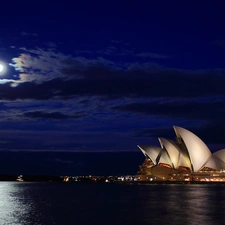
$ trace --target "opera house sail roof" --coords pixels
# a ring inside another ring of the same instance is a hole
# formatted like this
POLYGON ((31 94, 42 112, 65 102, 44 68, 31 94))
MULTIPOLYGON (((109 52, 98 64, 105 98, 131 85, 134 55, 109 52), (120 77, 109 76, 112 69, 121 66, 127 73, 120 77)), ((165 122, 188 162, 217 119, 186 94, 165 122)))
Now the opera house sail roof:
POLYGON ((142 146, 138 145, 139 148, 145 156, 147 158, 140 168, 139 174, 153 174, 153 171, 156 171, 156 168, 162 168, 157 170, 158 171, 163 174, 162 167, 166 167, 170 169, 170 173, 174 173, 174 171, 181 171, 183 170, 188 171, 191 173, 197 173, 203 171, 212 171, 225 170, 225 149, 220 150, 216 152, 212 153, 204 142, 197 136, 193 133, 188 130, 177 126, 173 126, 176 136, 176 140, 171 140, 163 138, 159 138, 160 147, 154 146, 142 146))

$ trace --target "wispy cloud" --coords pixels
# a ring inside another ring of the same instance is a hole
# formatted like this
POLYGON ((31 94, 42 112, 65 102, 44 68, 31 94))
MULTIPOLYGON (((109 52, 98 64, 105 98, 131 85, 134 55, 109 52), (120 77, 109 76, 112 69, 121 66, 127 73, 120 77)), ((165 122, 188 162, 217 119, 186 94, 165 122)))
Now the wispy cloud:
MULTIPOLYGON (((138 125, 142 124, 146 124, 145 119, 149 118, 160 121, 169 119, 174 122, 179 121, 179 125, 188 120, 191 127, 201 124, 201 127, 210 126, 207 121, 212 120, 215 107, 217 110, 217 114, 213 121, 219 126, 225 125, 223 117, 224 113, 224 103, 225 96, 224 92, 225 74, 225 68, 210 70, 185 70, 174 68, 163 67, 159 63, 149 62, 144 63, 139 61, 131 62, 129 60, 122 63, 107 57, 86 57, 66 55, 52 48, 42 49, 44 48, 32 49, 21 48, 22 53, 17 57, 13 58, 12 65, 18 73, 18 77, 14 80, 2 80, 0 100, 5 101, 5 117, 12 121, 30 121, 34 120, 43 121, 64 121, 65 126, 69 126, 66 121, 71 120, 79 121, 85 119, 87 124, 82 127, 92 127, 92 133, 101 128, 94 128, 100 123, 92 124, 90 118, 94 118, 97 120, 103 117, 106 125, 104 127, 105 133, 100 135, 108 135, 106 131, 116 125, 110 123, 111 119, 115 117, 119 123, 125 123, 124 117, 127 123, 131 122, 131 118, 135 118, 139 121, 138 125), (6 102, 13 102, 17 101, 37 103, 28 109, 22 109, 18 106, 16 111, 8 112, 6 102), (60 104, 61 110, 56 111, 57 104, 60 104), (42 107, 37 105, 45 104, 42 107), (17 85, 12 87, 15 82, 17 85)), ((137 130, 133 128, 133 135, 138 137, 137 130)), ((152 56, 146 53, 142 57, 152 56)), ((152 55, 155 57, 164 57, 159 55, 152 55)), ((145 128, 139 131, 139 135, 145 128)), ((149 135, 154 132, 149 131, 149 135)))
POLYGON ((79 119, 77 118, 85 117, 85 114, 82 112, 78 112, 74 113, 71 115, 67 115, 60 112, 56 112, 42 111, 31 111, 29 112, 25 112, 24 115, 25 117, 34 118, 50 119, 61 120, 65 119, 74 118, 79 119))
MULTIPOLYGON (((171 56, 164 54, 149 52, 138 52, 133 48, 126 48, 118 46, 111 45, 111 46, 106 47, 102 49, 95 51, 99 54, 110 56, 127 56, 135 58, 152 59, 166 59, 171 58, 171 56)), ((85 53, 93 53, 91 52, 85 51, 87 52, 85 53)))
POLYGON ((0 82, 4 85, 2 99, 37 99, 68 98, 76 96, 100 96, 109 98, 132 97, 138 98, 143 97, 174 97, 179 96, 184 98, 205 95, 224 95, 223 83, 225 82, 225 73, 223 68, 209 71, 205 70, 183 70, 175 68, 171 68, 163 67, 159 64, 153 63, 134 63, 126 62, 120 65, 115 61, 100 57, 95 58, 75 57, 61 53, 53 49, 38 49, 30 50, 22 48, 23 53, 12 59, 13 63, 11 64, 19 74, 15 80, 11 79, 2 79, 0 82), (16 84, 13 91, 8 91, 11 87, 6 83, 16 84), (213 75, 213 81, 211 78, 213 75))
POLYGON ((34 36, 35 37, 39 35, 36 33, 30 33, 23 31, 19 34, 22 36, 34 36))
POLYGON ((143 53, 138 53, 137 56, 143 57, 146 58, 144 57, 148 58, 159 59, 166 59, 170 58, 170 56, 163 54, 156 53, 146 52, 141 52, 143 53))

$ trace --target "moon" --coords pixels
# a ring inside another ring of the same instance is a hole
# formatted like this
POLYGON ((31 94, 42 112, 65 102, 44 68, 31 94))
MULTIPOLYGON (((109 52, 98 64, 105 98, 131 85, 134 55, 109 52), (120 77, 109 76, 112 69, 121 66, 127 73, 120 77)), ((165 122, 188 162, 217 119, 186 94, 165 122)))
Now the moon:
POLYGON ((0 74, 4 69, 4 68, 3 64, 0 64, 0 74))
POLYGON ((6 69, 4 63, 0 62, 0 74, 1 74, 6 71, 4 70, 6 69))

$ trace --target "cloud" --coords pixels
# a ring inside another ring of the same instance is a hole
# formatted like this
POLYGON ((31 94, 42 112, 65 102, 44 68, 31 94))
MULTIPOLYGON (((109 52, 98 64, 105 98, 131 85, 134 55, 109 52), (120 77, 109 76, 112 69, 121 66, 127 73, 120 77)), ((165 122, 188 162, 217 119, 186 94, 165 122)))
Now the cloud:
MULTIPOLYGON (((106 47, 102 49, 95 51, 99 54, 109 56, 128 56, 133 58, 152 59, 166 59, 171 58, 171 56, 164 54, 148 52, 143 52, 137 53, 134 48, 128 48, 130 49, 124 48, 120 46, 119 47, 111 45, 111 46, 106 47)), ((93 54, 93 52, 89 51, 79 51, 79 53, 86 53, 93 54)))
POLYGON ((116 40, 112 39, 111 42, 114 43, 118 44, 122 44, 124 42, 121 40, 116 40))
POLYGON ((71 164, 75 162, 71 160, 64 160, 60 158, 55 158, 51 160, 53 161, 64 164, 71 164))
POLYGON ((83 77, 87 73, 91 70, 100 69, 108 69, 108 67, 113 66, 114 62, 105 59, 101 57, 94 59, 89 59, 82 57, 74 57, 60 53, 51 49, 44 50, 39 48, 35 50, 29 50, 25 48, 20 48, 27 53, 21 53, 19 57, 12 58, 12 62, 10 65, 15 68, 15 70, 19 72, 19 78, 13 82, 21 83, 28 82, 42 83, 56 78, 69 79, 73 78, 78 79, 83 77))
POLYGON ((138 53, 137 56, 144 57, 145 59, 145 57, 149 58, 158 59, 166 59, 170 58, 170 56, 163 54, 156 53, 146 52, 141 52, 143 53, 138 53))
POLYGON ((19 74, 15 79, 4 79, 0 80, 2 93, 0 99, 4 100, 29 99, 47 100, 48 99, 68 99, 77 96, 81 97, 96 96, 107 99, 112 99, 124 97, 136 98, 173 97, 187 98, 213 95, 214 96, 224 95, 224 84, 225 82, 224 69, 206 70, 183 70, 175 68, 162 67, 161 65, 151 62, 145 63, 129 62, 121 63, 101 57, 94 58, 74 57, 59 52, 53 49, 30 49, 22 48, 23 53, 12 59, 13 63, 11 64, 19 74))
POLYGON ((33 112, 28 112, 24 113, 25 118, 26 117, 33 118, 38 118, 53 119, 66 119, 70 117, 59 112, 50 112, 52 113, 47 112, 35 111, 33 112))
MULTIPOLYGON (((161 98, 150 101, 146 99, 145 102, 134 102, 126 104, 122 104, 112 107, 112 110, 118 110, 122 112, 132 113, 134 115, 141 115, 152 118, 157 118, 163 121, 173 121, 173 125, 185 126, 186 128, 194 131, 197 130, 201 136, 209 142, 213 141, 224 142, 224 138, 221 134, 225 127, 224 108, 225 108, 224 97, 205 97, 204 99, 200 98, 193 98, 185 99, 181 98, 175 99, 161 98)), ((162 136, 169 133, 168 127, 163 127, 163 131, 157 126, 157 130, 151 129, 143 129, 134 131, 135 135, 133 135, 138 137, 142 136, 145 137, 149 137, 162 136)))
POLYGON ((188 119, 194 118, 197 119, 210 119, 213 113, 212 109, 217 109, 217 119, 223 119, 224 107, 225 107, 224 98, 216 101, 210 98, 207 102, 207 97, 204 102, 199 99, 191 98, 186 100, 179 98, 170 101, 165 99, 161 99, 157 100, 149 101, 146 98, 145 102, 137 102, 115 106, 111 109, 135 113, 146 115, 157 115, 166 116, 172 118, 178 118, 180 117, 188 119), (204 116, 203 114, 204 111, 204 116))
POLYGON ((36 118, 49 119, 62 120, 72 118, 76 118, 76 119, 84 117, 86 115, 82 112, 77 112, 72 115, 67 115, 60 112, 54 112, 38 111, 33 111, 29 112, 25 112, 24 115, 25 117, 32 118, 36 118))
MULTIPOLYGON (((207 121, 207 120, 203 123, 198 121, 197 120, 193 126, 191 122, 189 126, 188 124, 189 120, 186 120, 185 127, 185 128, 189 130, 195 134, 209 146, 212 147, 212 151, 216 151, 222 148, 224 148, 224 136, 223 136, 225 124, 225 120, 218 120, 214 121, 213 117, 212 119, 207 121)), ((154 138, 156 142, 157 145, 160 145, 157 142, 158 137, 163 137, 168 139, 175 140, 175 134, 172 126, 170 127, 165 126, 163 127, 159 127, 148 129, 143 128, 139 129, 134 129, 133 132, 133 136, 137 138, 147 138, 154 138)), ((192 119, 195 120, 194 116, 192 119)), ((175 124, 173 125, 177 125, 179 124, 175 124)), ((204 115, 203 118, 204 120, 204 115)))
POLYGON ((219 39, 221 40, 217 40, 212 43, 214 45, 220 48, 225 49, 225 39, 219 39))
POLYGON ((34 82, 39 83, 50 80, 57 77, 62 76, 60 73, 61 66, 60 62, 66 59, 68 56, 65 55, 54 51, 50 49, 46 50, 40 49, 33 50, 29 50, 25 48, 21 48, 21 50, 26 52, 27 53, 23 53, 18 57, 16 57, 12 59, 13 63, 9 64, 16 69, 15 70, 19 72, 19 79, 16 81, 19 83, 30 82, 34 82))
POLYGON ((114 46, 109 46, 105 48, 97 51, 97 53, 102 54, 110 55, 114 54, 118 54, 118 48, 114 46))
MULTIPOLYGON (((224 103, 225 95, 224 91, 225 75, 225 69, 203 70, 186 70, 164 67, 159 64, 152 62, 145 63, 128 61, 123 63, 101 57, 92 58, 82 57, 75 57, 67 55, 50 48, 46 49, 32 49, 30 50, 23 48, 20 56, 13 59, 13 65, 18 73, 18 78, 14 80, 6 80, 2 81, 0 99, 3 101, 30 100, 41 101, 50 101, 59 102, 72 100, 76 102, 74 109, 70 112, 66 110, 55 111, 54 108, 50 109, 34 108, 28 111, 17 112, 17 119, 23 117, 28 120, 44 119, 45 120, 65 120, 95 117, 111 118, 114 114, 119 113, 133 117, 137 119, 141 116, 145 118, 159 118, 164 121, 167 120, 174 121, 175 125, 177 121, 185 123, 188 122, 194 128, 199 125, 205 129, 210 126, 208 121, 212 120, 219 128, 225 125, 223 117, 224 113, 224 103), (13 83, 19 84, 12 88, 13 83), (79 110, 75 110, 75 107, 79 107, 79 110), (216 109, 217 115, 215 115, 214 109, 216 109)), ((139 135, 144 134, 139 131, 139 135)), ((208 136, 206 139, 210 140, 208 136)))
POLYGON ((34 36, 35 37, 39 35, 36 33, 30 33, 23 31, 19 34, 21 34, 21 36, 34 36))

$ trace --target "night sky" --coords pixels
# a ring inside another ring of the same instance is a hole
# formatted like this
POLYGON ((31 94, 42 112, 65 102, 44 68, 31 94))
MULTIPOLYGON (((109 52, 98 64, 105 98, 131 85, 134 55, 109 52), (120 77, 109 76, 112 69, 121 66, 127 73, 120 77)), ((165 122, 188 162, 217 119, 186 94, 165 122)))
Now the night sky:
POLYGON ((159 145, 157 138, 162 137, 174 139, 173 125, 184 127, 199 136, 208 146, 213 151, 225 148, 225 33, 224 25, 225 17, 225 1, 90 1, 42 1, 1 1, 0 60, 6 66, 0 77, 0 108, 1 112, 0 123, 0 173, 45 173, 100 173, 103 169, 105 173, 127 173, 136 171, 144 158, 137 145, 159 145), (115 159, 122 155, 121 160, 115 159))

